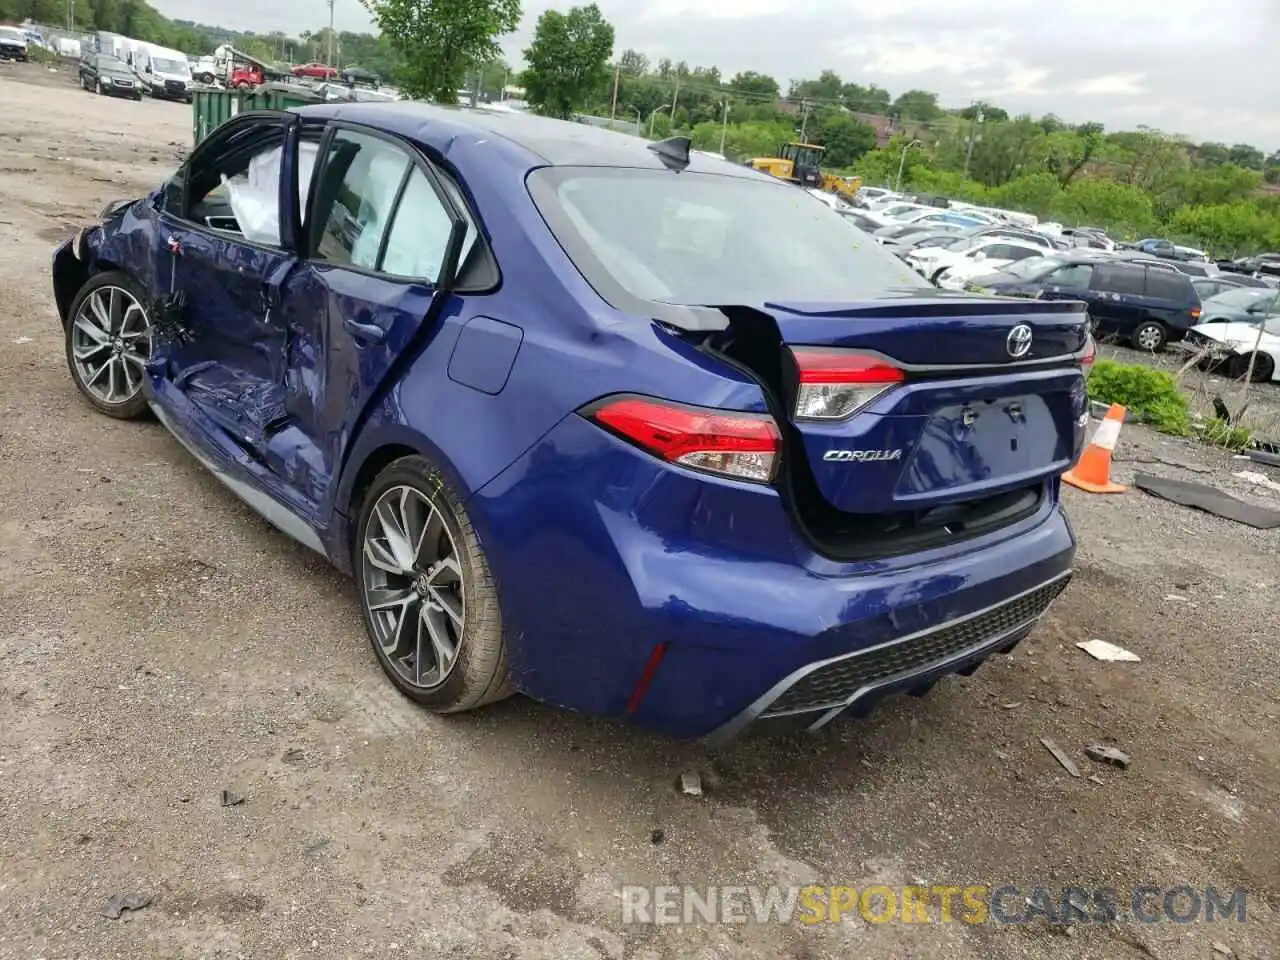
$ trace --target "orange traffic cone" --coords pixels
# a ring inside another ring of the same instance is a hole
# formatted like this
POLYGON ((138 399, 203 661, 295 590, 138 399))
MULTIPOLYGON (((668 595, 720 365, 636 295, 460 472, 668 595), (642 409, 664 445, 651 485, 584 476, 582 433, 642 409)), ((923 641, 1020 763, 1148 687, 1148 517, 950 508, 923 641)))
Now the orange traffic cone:
POLYGON ((1094 433, 1092 440, 1086 447, 1077 465, 1062 476, 1064 481, 1082 490, 1093 493, 1119 493, 1127 491, 1127 487, 1111 481, 1112 454, 1117 443, 1126 411, 1124 406, 1113 403, 1102 421, 1094 433))

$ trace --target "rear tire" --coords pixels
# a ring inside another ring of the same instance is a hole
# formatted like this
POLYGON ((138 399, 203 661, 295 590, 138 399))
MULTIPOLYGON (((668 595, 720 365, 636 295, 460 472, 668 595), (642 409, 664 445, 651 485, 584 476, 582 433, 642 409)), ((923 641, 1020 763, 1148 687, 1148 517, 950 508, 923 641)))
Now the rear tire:
POLYGON ((510 682, 499 600, 482 546, 461 502, 435 465, 424 458, 412 455, 395 461, 379 473, 363 494, 352 539, 352 561, 358 587, 362 618, 374 653, 385 674, 402 694, 436 713, 463 712, 502 699, 515 691, 510 682))
POLYGON ((1163 349, 1167 341, 1167 331, 1161 323, 1151 320, 1143 322, 1136 328, 1131 336, 1131 341, 1133 348, 1154 353, 1163 349))

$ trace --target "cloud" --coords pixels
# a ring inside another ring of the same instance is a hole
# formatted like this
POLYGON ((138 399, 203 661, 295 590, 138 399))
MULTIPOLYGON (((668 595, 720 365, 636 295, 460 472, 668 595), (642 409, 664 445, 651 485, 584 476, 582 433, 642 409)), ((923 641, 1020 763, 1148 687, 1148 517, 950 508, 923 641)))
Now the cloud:
MULTIPOLYGON (((914 88, 936 91, 945 106, 960 106, 981 98, 1015 113, 1056 114, 1070 121, 1100 121, 1110 128, 1142 124, 1204 140, 1251 143, 1270 152, 1280 148, 1280 70, 1273 68, 1276 30, 1280 30, 1280 0, 1075 0, 1018 4, 1003 0, 895 0, 873 4, 804 0, 596 0, 616 29, 618 46, 695 65, 717 65, 726 76, 745 69, 774 75, 783 86, 830 67, 848 82, 879 84, 895 94, 914 88)), ((313 0, 219 0, 216 18, 225 27, 295 33, 327 23, 327 8, 313 0)), ((502 43, 514 65, 531 39, 537 16, 549 7, 565 8, 575 0, 526 0, 522 28, 502 43)), ((153 0, 166 15, 206 21, 215 17, 204 0, 153 0)), ((335 20, 340 29, 368 29, 369 17, 356 0, 336 0, 335 20)))
POLYGON ((1142 95, 1146 90, 1144 83, 1145 75, 1141 73, 1116 73, 1098 76, 1083 81, 1075 85, 1073 92, 1079 96, 1134 97, 1142 95))

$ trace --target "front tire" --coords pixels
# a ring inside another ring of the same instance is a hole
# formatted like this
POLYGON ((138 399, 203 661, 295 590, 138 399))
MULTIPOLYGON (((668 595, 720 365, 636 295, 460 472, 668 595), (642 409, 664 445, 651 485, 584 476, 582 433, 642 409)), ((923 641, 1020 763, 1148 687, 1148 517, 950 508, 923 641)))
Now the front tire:
POLYGON ((81 287, 68 312, 64 341, 66 358, 73 381, 84 397, 102 414, 121 420, 139 419, 148 412, 148 404, 142 390, 152 346, 151 322, 145 308, 146 297, 129 275, 119 271, 108 271, 94 276, 81 287))
POLYGON ((1161 351, 1167 342, 1167 332, 1164 326, 1156 321, 1149 320, 1141 323, 1133 332, 1131 336, 1131 342, 1134 348, 1152 353, 1161 351))
MULTIPOLYGON (((1251 382, 1270 382, 1274 373, 1274 362, 1269 355, 1261 353, 1256 354, 1251 382)), ((1233 355, 1225 364, 1225 371, 1228 377, 1236 380, 1244 378, 1248 374, 1251 354, 1233 355)))
POLYGON ((378 475, 364 493, 353 538, 352 560, 360 595, 362 618, 379 665, 402 694, 437 713, 465 712, 513 693, 508 677, 507 658, 498 598, 482 547, 460 501, 438 469, 423 457, 411 456, 393 462, 378 475))

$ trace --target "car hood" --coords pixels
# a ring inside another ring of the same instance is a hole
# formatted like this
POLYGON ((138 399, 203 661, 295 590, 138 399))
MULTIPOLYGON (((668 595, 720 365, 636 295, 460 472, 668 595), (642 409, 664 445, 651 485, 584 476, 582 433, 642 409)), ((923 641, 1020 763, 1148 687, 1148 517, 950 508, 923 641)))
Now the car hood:
MULTIPOLYGON (((1250 348, 1258 339, 1259 331, 1257 325, 1241 322, 1200 323, 1191 330, 1207 338, 1236 348, 1241 347, 1250 348)), ((1280 338, 1263 332, 1261 341, 1262 345, 1280 343, 1280 338)))
POLYGON ((1202 304, 1204 318, 1203 323, 1208 325, 1211 320, 1218 321, 1212 325, 1219 326, 1224 322, 1234 324, 1247 324, 1251 318, 1244 310, 1236 308, 1218 306, 1214 304, 1211 297, 1210 300, 1202 304))

